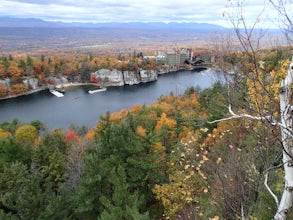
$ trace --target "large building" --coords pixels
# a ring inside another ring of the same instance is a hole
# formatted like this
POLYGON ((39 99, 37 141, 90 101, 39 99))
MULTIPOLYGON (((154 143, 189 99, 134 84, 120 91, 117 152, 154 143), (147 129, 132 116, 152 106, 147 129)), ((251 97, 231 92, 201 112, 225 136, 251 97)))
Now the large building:
POLYGON ((180 53, 173 51, 174 52, 169 52, 166 54, 167 60, 167 64, 171 66, 181 66, 180 63, 180 53))
POLYGON ((191 49, 182 49, 181 51, 177 51, 171 50, 173 51, 169 51, 166 53, 167 63, 168 65, 174 67, 180 67, 185 65, 186 61, 191 62, 193 61, 193 51, 192 53, 191 49))

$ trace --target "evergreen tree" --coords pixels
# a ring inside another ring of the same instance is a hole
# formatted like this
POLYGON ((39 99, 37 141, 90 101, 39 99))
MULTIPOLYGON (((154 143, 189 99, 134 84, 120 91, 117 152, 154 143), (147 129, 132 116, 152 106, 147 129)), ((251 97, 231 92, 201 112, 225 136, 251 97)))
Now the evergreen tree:
POLYGON ((140 207, 143 202, 138 196, 137 192, 131 193, 128 188, 126 174, 122 166, 118 166, 118 168, 113 168, 109 176, 109 182, 112 187, 113 192, 109 199, 103 196, 101 199, 103 206, 105 207, 103 212, 101 213, 100 220, 116 220, 114 219, 121 220, 144 220, 149 219, 148 213, 140 213, 140 207))
POLYGON ((25 164, 29 165, 31 160, 31 149, 25 148, 20 144, 15 142, 14 139, 10 138, 6 139, 0 139, 0 163, 10 163, 18 161, 18 162, 22 162, 25 164))
POLYGON ((80 69, 80 77, 82 82, 89 82, 90 80, 90 76, 91 70, 89 65, 87 61, 84 61, 80 69))

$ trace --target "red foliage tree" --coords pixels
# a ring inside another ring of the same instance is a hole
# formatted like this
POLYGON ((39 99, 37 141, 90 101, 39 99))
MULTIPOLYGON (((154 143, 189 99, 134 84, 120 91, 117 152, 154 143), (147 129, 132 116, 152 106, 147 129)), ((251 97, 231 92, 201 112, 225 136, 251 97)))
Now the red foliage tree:
POLYGON ((42 66, 36 66, 34 67, 34 71, 36 74, 40 74, 42 72, 41 67, 42 66))
POLYGON ((92 83, 96 83, 96 84, 100 83, 100 80, 96 78, 97 77, 93 74, 91 74, 91 76, 90 80, 92 83))
POLYGON ((80 139, 78 135, 71 129, 68 129, 65 136, 65 140, 67 144, 72 144, 80 139))

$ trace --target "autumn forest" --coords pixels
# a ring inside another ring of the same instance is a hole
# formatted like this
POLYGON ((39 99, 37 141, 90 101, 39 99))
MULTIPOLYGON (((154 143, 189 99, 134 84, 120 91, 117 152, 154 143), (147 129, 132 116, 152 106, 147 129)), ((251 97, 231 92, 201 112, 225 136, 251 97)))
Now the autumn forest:
MULTIPOLYGON (((247 79, 236 75, 229 86, 234 88, 233 95, 225 83, 217 82, 209 89, 189 88, 181 97, 171 94, 160 98, 153 104, 146 106, 135 106, 112 114, 106 113, 97 123, 94 129, 72 125, 66 131, 55 129, 48 131, 40 121, 36 120, 26 125, 16 119, 10 122, 2 122, 0 126, 0 185, 1 190, 0 213, 1 219, 181 219, 237 219, 241 211, 240 207, 254 219, 269 219, 275 212, 275 205, 263 183, 264 175, 273 163, 279 164, 281 148, 277 135, 278 127, 267 127, 265 123, 243 118, 220 121, 216 121, 229 116, 227 105, 233 98, 234 111, 241 112, 248 105, 261 105, 260 100, 273 95, 275 101, 271 104, 277 106, 279 83, 286 71, 288 64, 286 48, 266 51, 266 66, 263 72, 269 72, 266 87, 258 86, 247 75, 247 79)), ((219 60, 219 66, 241 64, 241 71, 247 72, 252 68, 244 54, 228 53, 219 60)), ((281 193, 283 172, 277 169, 270 173, 270 186, 277 194, 281 193)), ((263 109, 272 110, 270 106, 262 106, 263 109)), ((12 63, 14 58, 6 61, 12 63)))
POLYGON ((24 83, 24 80, 34 78, 38 80, 37 86, 44 87, 47 85, 54 85, 54 78, 59 77, 64 77, 71 82, 89 82, 96 83, 95 79, 91 78, 91 73, 103 68, 108 69, 116 69, 124 71, 127 70, 138 70, 138 68, 142 68, 146 70, 152 70, 160 67, 164 67, 165 62, 157 62, 153 59, 142 59, 143 55, 142 52, 136 53, 135 51, 129 55, 114 54, 95 56, 90 53, 87 55, 63 55, 47 56, 40 54, 33 57, 29 56, 20 56, 7 55, 0 57, 0 80, 9 80, 9 86, 5 85, 5 83, 0 83, 0 97, 5 97, 12 95, 22 94, 33 89, 24 83))
MULTIPOLYGON (((272 37, 266 35, 266 41, 262 41, 266 33, 256 27, 261 23, 260 15, 251 27, 245 19, 244 1, 227 1, 231 9, 229 15, 223 14, 231 22, 233 34, 226 32, 210 36, 209 46, 205 49, 196 46, 192 48, 197 55, 208 55, 212 68, 220 72, 222 78, 207 88, 193 87, 187 88, 183 94, 169 94, 160 96, 153 104, 137 105, 115 112, 105 112, 92 128, 72 124, 66 129, 56 129, 48 130, 41 120, 34 120, 26 124, 17 118, 11 121, 0 121, 0 219, 23 220, 69 219, 74 220, 144 220, 151 219, 192 220, 196 219, 211 220, 293 220, 293 167, 292 92, 293 76, 292 19, 285 6, 288 1, 291 6, 293 1, 268 0, 279 16, 287 43, 274 42, 272 37), (269 45, 267 39, 272 40, 269 45)), ((70 82, 97 83, 97 79, 92 77, 92 73, 103 68, 125 71, 149 70, 169 68, 165 61, 152 58, 142 59, 147 55, 155 55, 158 50, 136 48, 126 53, 113 53, 97 54, 87 51, 79 54, 76 49, 71 51, 68 46, 66 53, 51 50, 45 51, 3 53, 0 57, 0 99, 11 98, 20 94, 25 94, 34 89, 24 82, 32 78, 37 79, 38 88, 48 89, 48 85, 53 85, 55 79, 64 77, 70 82)), ((177 49, 188 48, 177 44, 177 49)), ((120 35, 115 36, 119 45, 120 35)), ((155 46, 161 45, 161 41, 157 41, 155 46)), ((184 63, 184 67, 191 67, 184 63)))

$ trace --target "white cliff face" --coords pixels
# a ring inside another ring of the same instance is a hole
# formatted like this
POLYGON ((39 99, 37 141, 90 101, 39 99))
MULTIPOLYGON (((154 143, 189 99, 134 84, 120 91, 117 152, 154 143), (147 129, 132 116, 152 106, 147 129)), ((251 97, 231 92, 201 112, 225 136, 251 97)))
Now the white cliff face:
POLYGON ((158 71, 158 73, 159 75, 163 74, 168 73, 170 72, 170 68, 167 66, 163 67, 160 67, 158 71))
POLYGON ((124 78, 124 82, 125 84, 130 85, 139 84, 140 82, 140 75, 137 73, 133 71, 123 71, 124 78))
POLYGON ((94 73, 95 77, 100 80, 101 84, 101 86, 106 86, 104 87, 111 86, 123 86, 124 84, 123 76, 122 71, 120 71, 116 69, 111 70, 107 69, 100 69, 94 73))
POLYGON ((39 80, 36 78, 31 78, 23 80, 23 82, 26 86, 31 88, 35 90, 36 89, 39 87, 39 80))
POLYGON ((105 87, 112 86, 135 85, 134 84, 144 83, 154 81, 156 81, 158 76, 158 72, 154 70, 142 70, 138 73, 135 71, 122 71, 115 69, 111 70, 107 69, 101 69, 92 74, 100 81, 100 85, 105 87))
POLYGON ((141 82, 145 83, 146 82, 156 81, 158 76, 158 75, 157 71, 153 70, 141 70, 140 73, 141 78, 141 82))

